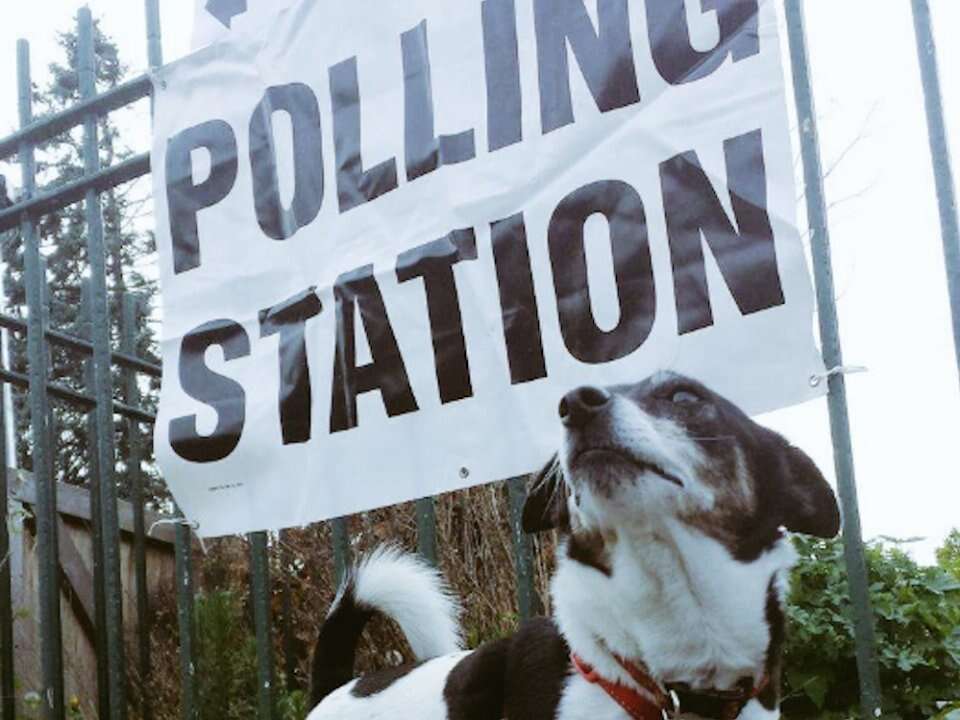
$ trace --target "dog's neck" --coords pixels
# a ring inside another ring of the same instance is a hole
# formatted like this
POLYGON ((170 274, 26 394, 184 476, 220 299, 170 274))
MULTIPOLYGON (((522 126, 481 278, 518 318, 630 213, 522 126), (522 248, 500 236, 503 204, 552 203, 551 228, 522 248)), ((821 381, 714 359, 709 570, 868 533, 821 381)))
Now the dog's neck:
POLYGON ((603 534, 606 566, 594 567, 569 559, 565 546, 552 585, 555 617, 572 650, 610 679, 630 682, 612 654, 640 662, 662 683, 685 683, 696 689, 728 690, 746 676, 758 682, 764 673, 770 634, 766 616, 769 591, 778 593, 795 556, 786 539, 781 539, 751 564, 736 561, 722 544, 678 522, 662 519, 644 528, 617 528, 603 534))

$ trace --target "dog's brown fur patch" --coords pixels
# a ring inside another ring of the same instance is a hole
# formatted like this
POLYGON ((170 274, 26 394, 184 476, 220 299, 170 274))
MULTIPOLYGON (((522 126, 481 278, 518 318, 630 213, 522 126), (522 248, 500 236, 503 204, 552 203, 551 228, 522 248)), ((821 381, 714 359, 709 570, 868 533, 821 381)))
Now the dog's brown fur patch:
POLYGON ((571 534, 567 544, 567 554, 569 558, 583 564, 596 569, 609 577, 612 572, 607 542, 601 533, 597 531, 586 531, 580 530, 571 534))

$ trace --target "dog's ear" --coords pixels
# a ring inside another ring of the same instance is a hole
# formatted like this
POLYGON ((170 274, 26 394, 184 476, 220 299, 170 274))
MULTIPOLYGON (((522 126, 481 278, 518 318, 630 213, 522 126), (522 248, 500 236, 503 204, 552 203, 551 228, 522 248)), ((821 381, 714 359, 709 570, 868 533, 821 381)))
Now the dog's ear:
POLYGON ((786 495, 783 504, 785 518, 783 524, 789 531, 825 538, 833 538, 840 530, 840 515, 837 500, 833 491, 811 458, 801 450, 784 441, 786 469, 786 495))
POLYGON ((555 454, 549 463, 536 474, 529 488, 522 514, 522 526, 525 533, 539 532, 556 528, 561 529, 568 528, 570 520, 567 503, 568 493, 558 458, 555 454))

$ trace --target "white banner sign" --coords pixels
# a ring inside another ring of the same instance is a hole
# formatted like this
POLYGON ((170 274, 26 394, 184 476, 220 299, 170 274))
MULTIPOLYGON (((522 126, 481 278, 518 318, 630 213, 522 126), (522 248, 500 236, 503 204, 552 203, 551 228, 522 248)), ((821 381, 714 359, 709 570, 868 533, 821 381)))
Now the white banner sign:
POLYGON ((291 5, 296 0, 194 0, 195 4, 194 26, 191 47, 195 50, 226 39, 240 37, 245 35, 263 37, 270 33, 270 24, 279 13, 291 5))
POLYGON ((293 526, 526 473, 545 463, 559 442, 558 400, 577 385, 628 383, 665 368, 693 375, 755 414, 820 395, 808 379, 823 369, 812 336, 812 294, 795 218, 795 186, 776 18, 772 0, 715 0, 704 13, 699 2, 604 0, 354 0, 347 2, 295 2, 272 16, 268 32, 236 34, 164 69, 158 79, 153 161, 164 311, 164 381, 155 438, 157 455, 176 500, 205 536, 293 526))

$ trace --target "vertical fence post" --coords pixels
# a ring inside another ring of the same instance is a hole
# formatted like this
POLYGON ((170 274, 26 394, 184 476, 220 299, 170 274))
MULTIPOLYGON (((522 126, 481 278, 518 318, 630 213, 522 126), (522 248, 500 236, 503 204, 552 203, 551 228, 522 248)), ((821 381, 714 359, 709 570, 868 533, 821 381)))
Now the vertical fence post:
MULTIPOLYGON (((8 477, 7 441, 6 428, 7 422, 13 422, 13 418, 7 419, 6 406, 0 397, 0 720, 15 720, 15 698, 12 595, 12 585, 11 570, 12 561, 9 537, 8 477)), ((6 387, 6 383, 0 382, 0 396, 6 387)), ((5 364, 1 358, 0 364, 5 364)))
MULTIPOLYGON (((48 427, 47 371, 43 319, 43 286, 37 229, 32 218, 24 216, 21 223, 21 232, 24 245, 24 277, 28 310, 28 348, 29 400, 33 443, 33 469, 37 492, 36 518, 39 607, 38 607, 44 717, 53 720, 62 720, 64 713, 63 671, 56 506, 56 486, 54 481, 48 427)), ((28 43, 20 39, 17 46, 20 126, 25 127, 32 122, 32 90, 28 43)), ((36 169, 32 143, 24 143, 20 149, 24 196, 29 198, 36 193, 36 169)))
MULTIPOLYGON (((180 651, 181 719, 186 720, 198 720, 196 669, 194 661, 195 624, 190 527, 184 523, 178 523, 175 527, 175 564, 178 617, 178 632, 180 651)), ((175 514, 182 519, 182 514, 177 507, 175 514)))
POLYGON ((521 621, 542 613, 543 609, 534 584, 534 574, 533 555, 530 537, 523 531, 522 524, 523 506, 526 500, 526 476, 521 476, 507 481, 510 508, 511 526, 516 572, 518 608, 521 621))
MULTIPOLYGON (((47 431, 48 437, 46 445, 49 449, 50 465, 52 472, 55 477, 59 459, 59 448, 55 440, 57 436, 57 424, 54 406, 49 400, 48 393, 47 416, 47 431)), ((46 330, 51 329, 51 301, 48 283, 48 265, 45 257, 41 256, 39 265, 40 269, 40 276, 43 280, 40 286, 41 294, 42 327, 46 330)), ((44 341, 42 345, 44 353, 44 361, 47 371, 47 378, 52 378, 54 367, 51 346, 44 335, 44 341)))
MULTIPOLYGON (((190 528, 184 524, 178 524, 174 536, 174 549, 176 554, 177 596, 177 623, 180 636, 180 716, 185 720, 197 720, 199 711, 197 703, 197 678, 193 652, 196 639, 195 621, 193 605, 193 570, 192 547, 190 539, 190 528)), ((147 21, 147 62, 152 71, 163 66, 163 47, 160 28, 160 0, 144 0, 144 9, 147 21)), ((178 506, 173 512, 179 519, 184 517, 178 506)), ((154 100, 152 95, 150 99, 152 111, 154 100)))
MULTIPOLYGON (((97 423, 97 450, 100 473, 101 511, 107 627, 107 650, 110 685, 110 720, 124 720, 127 715, 125 657, 122 611, 123 597, 120 569, 120 547, 116 498, 114 421, 112 404, 113 390, 110 345, 110 321, 107 295, 103 222, 99 198, 94 188, 86 192, 87 250, 91 273, 91 292, 94 393, 96 400, 95 415, 97 423)), ((92 17, 90 9, 84 6, 78 13, 78 78, 81 97, 88 100, 96 95, 96 60, 92 17)), ((98 131, 98 116, 94 113, 85 117, 83 152, 85 174, 92 175, 100 170, 98 131)))
MULTIPOLYGON (((810 231, 823 357, 828 369, 843 365, 830 252, 830 240, 815 110, 801 0, 786 0, 787 22, 804 171, 808 220, 810 231)), ((842 373, 830 376, 828 402, 836 473, 843 517, 843 533, 844 555, 853 610, 857 665, 861 698, 861 716, 866 719, 880 716, 881 694, 872 609, 869 594, 869 584, 862 541, 844 377, 842 373)))
POLYGON ((936 186, 951 313, 956 360, 960 368, 960 227, 958 223, 957 204, 951 160, 943 109, 936 48, 928 0, 913 0, 912 4, 914 23, 922 82, 924 91, 929 140, 936 186))
MULTIPOLYGON (((96 415, 92 412, 87 415, 86 426, 89 452, 90 490, 89 497, 92 529, 91 533, 95 616, 95 643, 98 698, 98 716, 107 717, 109 713, 109 678, 107 658, 106 599, 104 590, 103 533, 101 514, 101 486, 102 478, 96 449, 98 444, 96 415)), ((90 278, 84 278, 82 282, 80 320, 77 334, 88 339, 91 335, 92 319, 90 278)), ((92 356, 84 361, 84 385, 88 392, 92 392, 94 385, 92 356)))
MULTIPOLYGON (((17 450, 16 446, 17 440, 15 436, 16 424, 13 418, 13 387, 3 382, 0 386, 0 401, 8 418, 6 430, 6 441, 7 451, 4 457, 8 467, 16 467, 17 450)), ((6 369, 10 369, 10 338, 11 334, 8 329, 4 328, 0 330, 0 361, 6 369)), ((5 312, 7 308, 7 300, 5 280, 6 265, 0 256, 0 312, 5 312)), ((0 173, 0 192, 6 197, 8 193, 6 176, 0 173)), ((12 230, 6 237, 0 232, 0 242, 12 242, 13 238, 12 230)))
POLYGON ((273 688, 273 646, 270 628, 270 594, 268 540, 266 531, 249 534, 251 556, 252 588, 258 667, 258 720, 272 720, 274 715, 273 688))
MULTIPOLYGON (((195 637, 195 622, 190 528, 184 524, 178 524, 175 533, 176 587, 178 614, 178 633, 180 649, 179 653, 181 672, 181 717, 185 720, 194 720, 198 719, 197 686, 194 655, 195 637)), ((151 70, 156 70, 163 65, 161 26, 158 0, 144 0, 147 35, 148 63, 151 70)), ((182 520, 183 516, 179 508, 175 508, 175 515, 182 520)), ((151 108, 154 104, 154 99, 151 95, 151 108)))
MULTIPOLYGON (((144 510, 144 475, 142 470, 143 442, 139 423, 133 419, 126 419, 128 477, 130 484, 134 518, 134 553, 139 689, 139 702, 140 714, 143 720, 151 720, 152 716, 149 687, 151 667, 150 654, 150 636, 146 558, 146 540, 144 510)), ((140 316, 140 301, 136 296, 124 294, 122 300, 121 331, 121 350, 130 355, 137 355, 135 336, 140 316)), ((124 402, 132 408, 140 405, 140 396, 137 375, 133 370, 125 370, 126 380, 124 387, 124 402)))
POLYGON ((282 624, 281 628, 285 678, 285 688, 288 693, 299 689, 299 680, 296 673, 297 669, 297 654, 293 630, 292 603, 292 595, 290 579, 293 563, 293 559, 288 542, 287 531, 281 530, 278 534, 282 624))
POLYGON ((145 9, 148 57, 148 65, 152 70, 161 67, 163 63, 162 54, 162 43, 159 4, 158 0, 145 0, 145 9))
POLYGON ((335 580, 338 585, 344 580, 351 558, 349 535, 346 518, 337 518, 330 521, 335 569, 335 580))
POLYGON ((438 562, 437 547, 435 502, 433 497, 419 498, 415 503, 415 510, 417 530, 418 553, 431 564, 436 566, 438 562))

